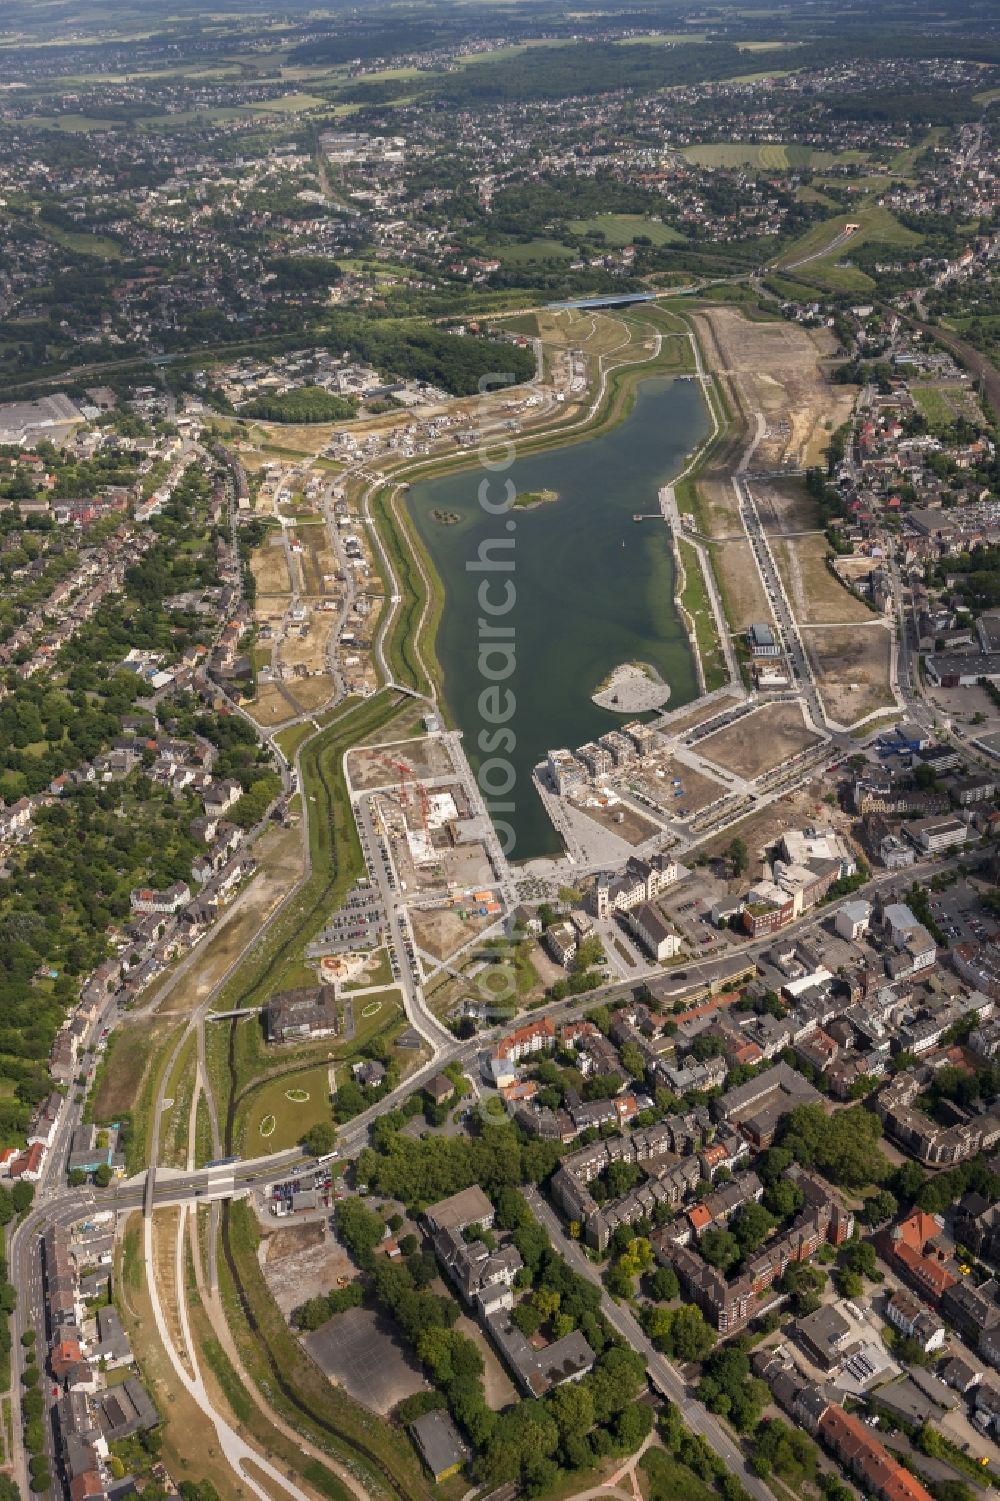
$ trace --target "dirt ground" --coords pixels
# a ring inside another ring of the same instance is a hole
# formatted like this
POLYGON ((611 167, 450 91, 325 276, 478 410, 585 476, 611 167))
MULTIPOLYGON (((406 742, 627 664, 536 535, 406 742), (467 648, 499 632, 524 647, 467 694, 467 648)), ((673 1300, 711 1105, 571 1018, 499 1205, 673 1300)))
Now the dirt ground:
POLYGON ((752 714, 702 740, 698 746, 698 753, 727 770, 752 779, 786 761, 816 742, 818 737, 806 728, 800 704, 780 702, 766 705, 752 714))
POLYGON ((485 917, 461 919, 456 911, 449 909, 411 910, 411 922, 417 947, 440 961, 446 960, 464 944, 495 922, 495 918, 485 917))
POLYGON ((312 712, 326 705, 336 689, 333 680, 328 674, 320 673, 305 679, 293 679, 287 686, 303 712, 312 712))
POLYGON ((710 702, 698 701, 686 714, 678 712, 677 717, 668 716, 663 726, 664 733, 671 735, 678 735, 717 715, 723 713, 737 705, 739 701, 736 697, 729 695, 722 695, 710 702))
POLYGON ((773 846, 785 831, 819 819, 842 832, 849 830, 850 820, 822 801, 829 789, 829 784, 817 779, 776 800, 761 812, 752 814, 741 823, 730 827, 700 847, 711 858, 723 856, 735 835, 742 838, 747 845, 750 857, 749 877, 755 879, 761 874, 760 859, 763 851, 773 846))
POLYGON ((288 567, 280 535, 275 535, 262 546, 254 551, 251 558, 251 570, 257 586, 258 595, 279 594, 290 594, 291 586, 288 567))
POLYGON ((268 915, 300 876, 302 869, 301 833, 299 828, 275 828, 267 832, 256 846, 255 855, 260 867, 258 878, 251 882, 238 899, 239 905, 229 922, 203 941, 196 950, 197 961, 171 993, 164 997, 158 1010, 159 1015, 187 1015, 202 1003, 236 957, 246 949, 268 915))
POLYGON ((347 768, 352 787, 357 790, 366 790, 373 787, 398 787, 400 772, 391 763, 402 763, 418 778, 446 776, 454 774, 454 767, 447 744, 438 738, 428 737, 394 744, 386 749, 355 749, 348 753, 347 768))
POLYGON ((612 804, 600 804, 595 801, 589 802, 580 801, 573 805, 603 828, 607 829, 632 846, 639 846, 660 831, 659 826, 641 814, 629 804, 620 800, 612 804))
POLYGON ((817 677, 817 684, 827 713, 838 722, 849 725, 875 709, 892 706, 894 701, 889 686, 889 672, 893 640, 892 633, 870 615, 872 623, 861 628, 857 625, 843 628, 802 628, 802 638, 817 677))
POLYGON ((291 602, 291 594, 272 594, 258 593, 255 600, 254 613, 257 623, 269 623, 273 624, 282 621, 287 613, 291 602))
POLYGON ((110 1121, 130 1113, 136 1104, 147 1064, 159 1051, 176 1022, 169 1017, 138 1020, 134 1025, 124 1027, 115 1039, 111 1061, 103 1073, 93 1101, 93 1118, 97 1121, 110 1121))
POLYGON ((299 529, 297 534, 304 551, 298 556, 302 569, 304 592, 311 597, 325 596, 336 591, 332 577, 339 568, 337 557, 330 543, 325 526, 309 525, 299 529))
POLYGON ((419 1363, 389 1320, 375 1311, 358 1307, 346 1310, 306 1337, 304 1343, 328 1378, 371 1411, 385 1416, 404 1398, 429 1388, 419 1363))
POLYGON ((772 620, 772 610, 748 541, 744 540, 713 543, 709 549, 718 584, 725 603, 727 619, 732 630, 744 631, 753 623, 772 620))
POLYGON ((770 534, 819 530, 819 515, 816 503, 806 490, 804 481, 790 478, 780 482, 754 481, 753 494, 764 529, 770 534))
POLYGON ((681 807, 693 813, 715 800, 724 789, 722 785, 703 775, 689 766, 670 757, 656 757, 647 762, 642 771, 635 771, 631 778, 671 816, 681 807), (677 777, 681 780, 683 796, 675 797, 674 781, 677 777), (655 775, 657 767, 665 773, 662 778, 655 775))
POLYGON ((336 616, 313 609, 304 623, 290 625, 284 640, 280 644, 278 654, 280 663, 285 666, 303 665, 310 673, 320 671, 326 666, 328 645, 336 623, 336 616))
POLYGON ((794 614, 800 624, 848 624, 854 622, 870 622, 875 618, 866 605, 854 597, 829 569, 826 562, 829 547, 824 536, 818 532, 800 536, 772 538, 772 551, 794 614))
POLYGON ((346 1252, 323 1222, 297 1225, 285 1225, 275 1218, 276 1230, 262 1239, 259 1254, 264 1275, 272 1295, 286 1317, 298 1306, 313 1297, 327 1294, 338 1286, 340 1279, 355 1280, 357 1272, 346 1252))
MULTIPOLYGON (((295 716, 295 710, 281 692, 276 683, 268 682, 260 685, 255 699, 245 705, 247 711, 258 724, 268 727, 285 722, 295 716)), ((294 685, 288 685, 294 697, 294 685)))
POLYGON ((478 1324, 463 1314, 456 1322, 455 1328, 473 1342, 479 1350, 484 1362, 484 1386, 487 1405, 494 1411, 499 1411, 517 1399, 517 1391, 478 1324))
POLYGON ((806 330, 792 323, 748 320, 732 307, 710 308, 694 316, 700 334, 710 350, 710 363, 728 374, 740 390, 754 432, 756 412, 764 417, 763 435, 754 452, 752 468, 764 470, 786 467, 802 468, 816 462, 832 431, 849 417, 856 389, 827 383, 820 362, 829 351, 829 339, 814 340, 806 330), (713 344, 717 359, 711 358, 713 344))

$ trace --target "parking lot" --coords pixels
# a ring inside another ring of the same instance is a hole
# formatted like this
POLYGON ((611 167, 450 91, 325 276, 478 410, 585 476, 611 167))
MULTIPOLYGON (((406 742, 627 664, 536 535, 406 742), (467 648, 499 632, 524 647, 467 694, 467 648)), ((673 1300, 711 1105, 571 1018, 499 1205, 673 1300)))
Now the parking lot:
POLYGON ((951 943, 979 943, 994 939, 1000 930, 997 920, 981 906, 978 889, 967 880, 962 880, 940 893, 932 892, 930 898, 932 915, 951 943))

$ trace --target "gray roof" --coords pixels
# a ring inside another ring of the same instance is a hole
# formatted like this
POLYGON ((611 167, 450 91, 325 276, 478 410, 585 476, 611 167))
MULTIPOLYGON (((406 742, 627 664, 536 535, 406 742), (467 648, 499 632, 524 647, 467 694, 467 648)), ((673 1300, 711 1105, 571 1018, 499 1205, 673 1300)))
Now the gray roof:
POLYGON ((422 1415, 411 1423, 410 1431, 431 1473, 436 1477, 465 1462, 469 1453, 448 1413, 440 1409, 436 1409, 422 1415))

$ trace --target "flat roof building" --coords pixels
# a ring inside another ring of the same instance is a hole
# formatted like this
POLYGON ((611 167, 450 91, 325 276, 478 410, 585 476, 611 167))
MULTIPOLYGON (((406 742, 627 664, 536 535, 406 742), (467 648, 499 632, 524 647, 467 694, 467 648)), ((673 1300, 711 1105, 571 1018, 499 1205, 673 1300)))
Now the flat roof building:
POLYGON ((440 1408, 421 1415, 410 1424, 410 1433, 429 1471, 438 1483, 459 1471, 469 1457, 469 1453, 448 1413, 440 1408))

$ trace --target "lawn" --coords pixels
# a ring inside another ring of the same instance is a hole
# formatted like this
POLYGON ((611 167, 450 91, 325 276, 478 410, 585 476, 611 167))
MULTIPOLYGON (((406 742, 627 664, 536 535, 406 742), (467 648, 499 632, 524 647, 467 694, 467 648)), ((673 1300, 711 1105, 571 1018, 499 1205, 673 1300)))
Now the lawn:
POLYGON ((677 230, 659 220, 647 218, 641 215, 604 214, 588 219, 575 219, 568 222, 567 228, 575 234, 584 235, 597 231, 602 233, 607 244, 616 247, 632 244, 637 236, 644 236, 657 247, 684 240, 684 236, 677 230))
POLYGON ((868 241, 904 248, 920 245, 922 237, 899 223, 890 212, 873 201, 862 200, 847 210, 811 226, 779 259, 779 266, 788 266, 809 256, 818 255, 817 259, 800 268, 800 272, 807 272, 811 281, 817 272, 824 276, 842 259, 849 259, 854 248, 868 241), (861 226, 850 240, 833 251, 828 259, 820 253, 843 231, 846 223, 855 223, 861 226))
POLYGON ((746 166, 770 170, 795 168, 809 166, 816 168, 830 167, 842 159, 838 154, 795 143, 776 143, 730 142, 726 141, 697 144, 684 149, 683 155, 698 165, 711 168, 721 167, 728 168, 746 166))
POLYGON ((303 1072, 285 1074, 271 1080, 252 1092, 241 1106, 242 1125, 237 1127, 237 1147, 243 1157, 250 1158, 265 1155, 295 1146, 313 1125, 332 1121, 328 1068, 322 1065, 303 1072))
POLYGON ((554 239, 543 237, 537 237, 529 241, 487 246, 480 253, 486 256, 493 255, 505 265, 518 265, 551 259, 572 260, 575 254, 569 247, 554 239))
POLYGON ((914 401, 927 420, 929 428, 936 433, 951 426, 959 415, 964 415, 975 422, 981 415, 975 394, 969 386, 952 383, 945 384, 912 382, 910 388, 914 401))
POLYGON ((698 554, 689 543, 678 538, 678 545, 684 565, 685 585, 681 595, 682 604, 693 620, 698 650, 705 678, 706 690, 710 692, 727 682, 726 662, 719 640, 715 620, 708 597, 698 554))

